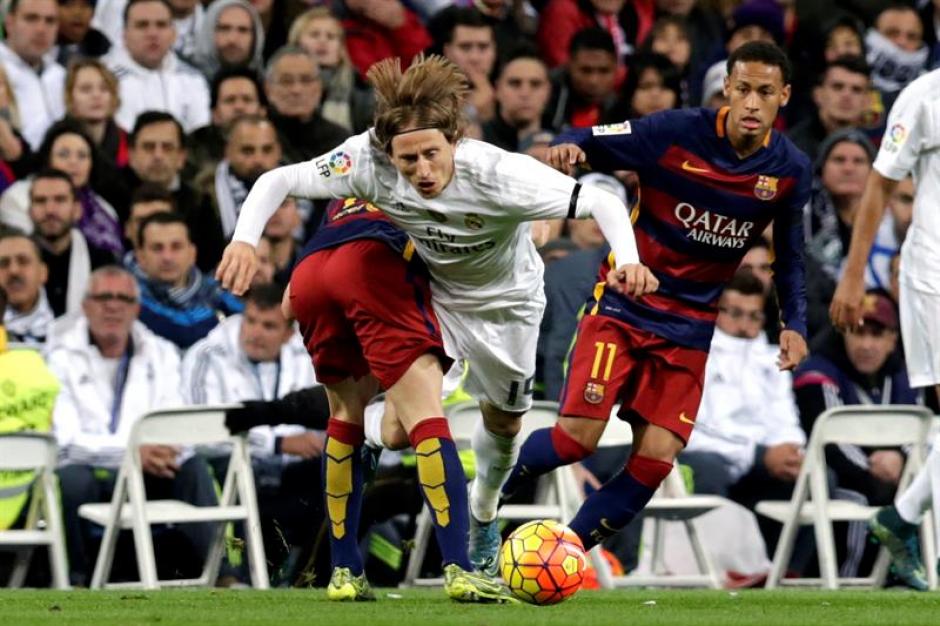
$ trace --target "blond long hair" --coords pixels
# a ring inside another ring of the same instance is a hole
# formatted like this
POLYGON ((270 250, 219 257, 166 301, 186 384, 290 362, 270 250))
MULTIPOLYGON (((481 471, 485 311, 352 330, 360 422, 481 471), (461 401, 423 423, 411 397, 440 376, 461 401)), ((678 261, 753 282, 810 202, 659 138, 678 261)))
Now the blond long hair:
POLYGON ((100 60, 92 58, 77 58, 70 62, 67 70, 64 94, 66 110, 69 115, 73 115, 74 100, 73 93, 79 73, 84 69, 91 69, 97 71, 102 78, 106 88, 110 94, 112 99, 110 116, 113 116, 120 106, 119 84, 117 78, 100 60))
POLYGON ((324 6, 319 6, 307 10, 295 18, 290 27, 287 43, 302 47, 300 41, 301 36, 311 22, 318 20, 329 20, 335 23, 338 27, 340 46, 340 58, 338 67, 347 68, 353 66, 346 45, 346 38, 342 23, 328 7, 324 6))
POLYGON ((400 58, 387 58, 373 65, 367 73, 367 78, 375 89, 376 103, 374 122, 376 140, 385 153, 390 153, 392 138, 407 129, 435 128, 441 131, 450 143, 454 143, 462 137, 466 124, 463 112, 463 105, 469 90, 467 78, 454 63, 439 55, 426 56, 422 54, 417 56, 407 70, 402 71, 400 58))

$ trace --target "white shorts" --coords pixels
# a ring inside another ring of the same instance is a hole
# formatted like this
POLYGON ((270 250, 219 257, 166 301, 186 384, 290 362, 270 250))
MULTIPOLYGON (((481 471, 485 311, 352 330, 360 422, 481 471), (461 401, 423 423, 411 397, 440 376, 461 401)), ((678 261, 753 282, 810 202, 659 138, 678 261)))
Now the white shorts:
POLYGON ((900 282, 900 322, 908 375, 911 386, 915 388, 931 386, 940 384, 940 294, 927 292, 910 285, 902 276, 900 282))
POLYGON ((452 357, 468 362, 468 372, 464 384, 464 390, 478 401, 486 401, 497 408, 509 412, 522 412, 531 407, 535 371, 536 353, 540 322, 544 307, 540 302, 528 306, 469 313, 445 310, 443 306, 434 306, 440 322, 446 351, 452 357))

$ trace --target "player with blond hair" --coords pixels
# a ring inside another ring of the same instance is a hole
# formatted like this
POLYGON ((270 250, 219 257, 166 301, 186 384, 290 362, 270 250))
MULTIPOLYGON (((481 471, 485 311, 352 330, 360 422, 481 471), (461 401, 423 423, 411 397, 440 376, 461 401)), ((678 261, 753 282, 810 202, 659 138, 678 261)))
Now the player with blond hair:
MULTIPOLYGON (((531 404, 538 327, 544 306, 543 265, 532 241, 530 222, 538 220, 593 217, 610 244, 616 260, 607 281, 615 291, 637 296, 657 289, 658 281, 639 260, 628 212, 622 201, 601 188, 585 186, 530 157, 505 151, 492 145, 463 137, 464 121, 461 115, 467 79, 443 56, 420 57, 403 73, 396 58, 373 65, 368 75, 376 91, 377 103, 373 129, 351 138, 333 150, 306 163, 278 168, 259 177, 243 206, 232 241, 226 249, 217 273, 223 285, 240 294, 248 287, 255 265, 254 247, 268 218, 287 195, 315 198, 355 196, 372 202, 406 233, 430 272, 434 309, 441 323, 447 352, 470 363, 465 389, 479 401, 483 417, 472 440, 478 470, 470 491, 470 557, 475 567, 494 574, 500 535, 495 523, 500 489, 519 455, 516 439, 522 416, 531 404)), ((439 415, 426 413, 435 407, 417 401, 426 394, 403 395, 395 406, 404 427, 413 435, 415 423, 439 415)), ((333 418, 355 425, 357 435, 347 439, 355 447, 361 445, 361 415, 336 414, 333 418)), ((440 391, 440 367, 427 370, 427 388, 440 391)), ((451 439, 445 425, 437 434, 439 441, 451 439)), ((294 275, 292 290, 307 289, 294 275)))

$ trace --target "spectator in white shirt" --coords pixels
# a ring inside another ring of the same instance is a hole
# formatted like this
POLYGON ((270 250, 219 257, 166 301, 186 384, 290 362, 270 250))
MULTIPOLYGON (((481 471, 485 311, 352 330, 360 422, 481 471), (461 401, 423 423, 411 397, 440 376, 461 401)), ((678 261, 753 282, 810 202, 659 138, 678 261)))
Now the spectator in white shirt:
POLYGON ((209 90, 206 81, 198 70, 179 59, 172 49, 176 37, 171 9, 166 0, 129 0, 124 13, 124 47, 113 50, 105 61, 119 80, 121 104, 115 119, 122 128, 132 129, 139 114, 148 110, 166 111, 178 119, 187 133, 210 122, 209 90))
MULTIPOLYGON (((302 339, 292 323, 284 318, 280 306, 284 288, 273 284, 253 286, 246 296, 244 315, 230 316, 187 352, 182 365, 183 394, 187 402, 193 404, 230 404, 246 401, 266 401, 279 400, 289 393, 313 386, 316 382, 313 368, 302 339)), ((324 434, 292 423, 273 426, 256 426, 249 431, 248 439, 256 481, 266 557, 274 564, 281 563, 291 549, 296 551, 309 539, 310 529, 319 527, 323 517, 322 496, 319 491, 324 434)), ((213 461, 218 473, 223 469, 213 461)))
POLYGON ((22 135, 34 150, 38 147, 48 127, 64 115, 64 92, 65 70, 59 64, 44 58, 56 42, 58 27, 58 6, 56 0, 11 0, 4 22, 7 41, 0 43, 0 60, 3 64, 11 84, 20 110, 25 112, 22 121, 22 135))
MULTIPOLYGON (((88 527, 78 516, 78 507, 87 502, 110 501, 118 468, 127 449, 127 443, 133 424, 149 411, 181 404, 178 354, 174 345, 154 335, 136 320, 140 311, 138 285, 131 274, 118 266, 105 266, 92 273, 82 307, 83 315, 57 338, 46 360, 62 386, 54 409, 53 426, 60 450, 59 476, 72 584, 87 584, 94 555, 90 553, 88 527)), ((169 446, 147 445, 139 449, 148 498, 176 498, 198 506, 211 506, 217 501, 206 461, 169 446)), ((196 554, 204 558, 214 536, 213 524, 190 524, 180 527, 196 554)))

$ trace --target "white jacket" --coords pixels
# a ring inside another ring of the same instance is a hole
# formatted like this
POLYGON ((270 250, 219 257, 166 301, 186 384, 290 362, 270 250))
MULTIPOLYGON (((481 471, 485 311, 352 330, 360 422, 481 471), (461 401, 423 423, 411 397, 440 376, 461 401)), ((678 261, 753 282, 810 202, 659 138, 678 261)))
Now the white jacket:
POLYGON ((0 43, 0 58, 12 87, 20 114, 22 127, 21 131, 24 138, 34 150, 38 149, 48 128, 65 115, 64 88, 66 72, 62 66, 48 59, 44 60, 40 73, 26 63, 4 43, 0 43))
POLYGON ((166 55, 160 68, 151 70, 137 64, 123 48, 114 48, 105 58, 105 62, 118 78, 121 104, 115 116, 117 124, 129 131, 133 129, 137 116, 144 111, 157 110, 171 113, 182 125, 186 133, 210 123, 210 99, 208 85, 200 72, 179 59, 172 51, 166 55))
MULTIPOLYGON (((243 315, 234 315, 225 319, 204 338, 191 346, 182 360, 183 395, 185 403, 193 405, 236 403, 245 400, 273 400, 297 390, 315 385, 316 380, 311 361, 298 333, 293 333, 291 340, 282 346, 277 364, 253 364, 239 346, 239 336, 243 315)), ((275 438, 304 432, 304 428, 298 425, 280 425, 276 427, 262 426, 253 428, 248 435, 251 454, 259 458, 270 457, 274 454, 275 438)))
POLYGON ((129 0, 98 0, 94 6, 94 14, 91 22, 91 26, 106 35, 112 44, 112 49, 115 47, 123 47, 123 34, 124 26, 123 13, 129 0))
POLYGON ((56 341, 47 356, 48 365, 62 385, 53 413, 53 428, 60 450, 60 464, 78 463, 106 467, 118 467, 123 457, 132 425, 149 411, 183 404, 180 394, 179 355, 176 346, 154 334, 137 320, 132 327, 133 354, 130 360, 116 430, 110 431, 111 413, 115 390, 112 377, 107 375, 105 362, 98 350, 90 341, 87 319, 81 316, 56 341))
POLYGON ((783 443, 805 444, 806 438, 801 426, 792 391, 792 382, 789 372, 780 372, 776 365, 778 347, 769 344, 763 332, 755 339, 736 338, 716 328, 707 361, 703 395, 694 430, 686 450, 714 452, 723 455, 731 465, 733 477, 739 478, 746 474, 754 464, 756 445, 771 446, 783 443))

